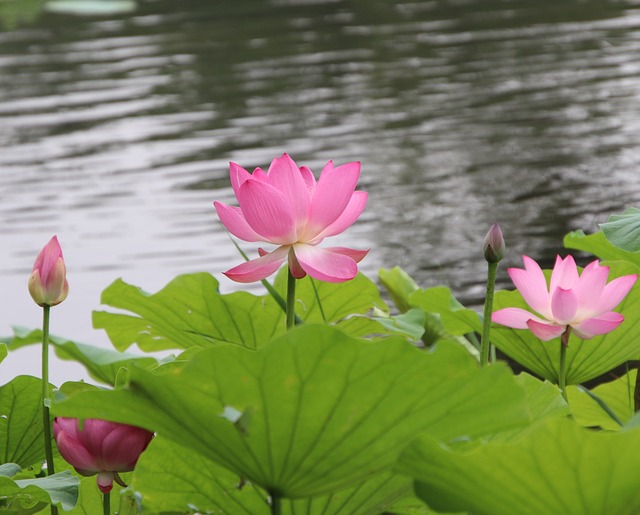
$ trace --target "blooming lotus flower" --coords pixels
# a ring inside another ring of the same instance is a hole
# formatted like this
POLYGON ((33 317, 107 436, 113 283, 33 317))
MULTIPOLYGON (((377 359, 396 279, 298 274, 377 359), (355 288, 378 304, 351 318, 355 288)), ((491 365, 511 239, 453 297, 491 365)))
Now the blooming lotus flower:
POLYGON ((54 306, 62 302, 67 297, 69 288, 66 278, 66 269, 60 245, 56 236, 53 236, 37 256, 28 285, 29 291, 34 301, 41 306, 54 306))
POLYGON ((331 160, 325 165, 317 182, 310 169, 298 166, 287 154, 273 160, 267 172, 257 167, 251 174, 235 163, 230 163, 230 177, 232 186, 239 203, 239 207, 232 207, 220 202, 214 202, 220 220, 231 233, 240 239, 251 242, 260 241, 278 245, 271 253, 259 248, 260 257, 237 266, 225 272, 226 277, 238 282, 254 282, 265 278, 273 273, 287 260, 293 277, 301 278, 308 274, 315 279, 331 282, 342 282, 354 278, 358 271, 357 264, 369 252, 341 247, 321 248, 317 246, 325 238, 341 233, 355 222, 364 209, 367 199, 367 193, 355 190, 360 172, 360 163, 354 162, 335 167, 331 160))
POLYGON ((107 493, 111 491, 114 480, 122 486, 126 486, 119 477, 118 472, 125 472, 133 470, 140 455, 146 448, 153 437, 153 433, 138 427, 95 419, 85 419, 83 429, 79 429, 78 419, 56 417, 53 424, 55 440, 62 457, 75 468, 78 473, 84 476, 90 476, 98 473, 97 482, 100 492, 107 493))
POLYGON ((530 329, 540 340, 547 341, 563 334, 570 327, 577 336, 583 339, 589 339, 594 336, 608 333, 620 325, 624 319, 622 315, 612 311, 624 298, 637 280, 637 274, 622 276, 607 283, 609 267, 601 266, 597 260, 586 266, 580 275, 573 257, 568 256, 564 259, 557 256, 548 288, 546 279, 539 265, 531 258, 523 256, 525 269, 509 268, 508 272, 513 282, 527 303, 538 315, 519 308, 504 308, 493 313, 492 322, 518 329, 530 329))

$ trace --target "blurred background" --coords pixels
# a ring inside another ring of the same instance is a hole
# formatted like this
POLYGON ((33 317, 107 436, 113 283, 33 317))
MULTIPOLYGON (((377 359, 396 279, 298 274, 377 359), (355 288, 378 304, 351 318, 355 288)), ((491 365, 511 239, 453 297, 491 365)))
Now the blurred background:
MULTIPOLYGON (((325 162, 362 161, 360 188, 369 192, 369 206, 359 222, 330 244, 373 249, 360 268, 373 278, 380 267, 402 266, 424 287, 446 283, 461 301, 476 307, 482 303, 486 265, 480 252, 484 235, 494 221, 501 223, 509 251, 498 277, 500 287, 511 288, 505 268, 519 265, 523 252, 550 267, 566 233, 578 228, 591 232, 612 213, 640 204, 640 1, 601 0, 93 0, 0 0, 0 335, 8 335, 12 324, 39 328, 41 312, 30 299, 26 285, 36 255, 53 234, 58 234, 68 266, 70 297, 53 311, 51 333, 98 345, 108 345, 105 335, 91 328, 91 310, 100 308, 99 293, 117 277, 154 292, 179 273, 209 271, 221 280, 224 292, 244 287, 225 280, 221 273, 241 260, 217 219, 212 201, 235 202, 228 181, 228 161, 234 161, 251 170, 285 151, 318 174, 325 162)), ((0 367, 0 384, 19 373, 39 374, 39 349, 17 351, 0 367)), ((54 384, 83 375, 79 366, 53 363, 51 379, 54 384)), ((242 243, 244 250, 255 257, 255 245, 242 243)))

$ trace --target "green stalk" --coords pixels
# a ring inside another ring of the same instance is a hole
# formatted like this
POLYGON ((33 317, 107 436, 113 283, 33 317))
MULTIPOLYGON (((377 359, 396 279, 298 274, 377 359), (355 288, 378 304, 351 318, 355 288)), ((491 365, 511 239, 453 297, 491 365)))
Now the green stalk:
POLYGON ((110 493, 103 493, 103 514, 106 515, 111 515, 110 504, 110 493))
POLYGON ((281 497, 279 495, 275 494, 271 491, 269 494, 271 500, 270 504, 271 512, 272 515, 281 515, 282 511, 281 501, 281 497))
POLYGON ((488 269, 486 293, 483 315, 483 325, 481 343, 480 363, 484 368, 489 362, 489 355, 490 345, 489 341, 491 321, 491 316, 493 309, 493 301, 494 295, 496 274, 498 263, 494 263, 488 262, 488 269))
POLYGON ((295 324, 295 296, 296 280, 292 273, 290 269, 288 269, 287 297, 286 300, 286 325, 287 329, 293 328, 295 324))
POLYGON ((571 326, 567 326, 567 328, 561 336, 560 353, 559 383, 559 386, 564 400, 568 402, 567 394, 566 389, 566 354, 568 346, 569 339, 571 331, 571 326))
MULTIPOLYGON (((43 335, 42 344, 42 358, 41 362, 42 366, 42 388, 43 410, 43 431, 45 447, 45 454, 47 465, 47 476, 55 474, 51 441, 51 425, 49 403, 50 405, 49 378, 49 349, 48 351, 49 335, 50 306, 46 305, 43 308, 43 326, 42 331, 43 335)), ((58 511, 56 506, 51 505, 51 515, 57 515, 58 511)))
POLYGON ((325 314, 317 288, 314 279, 310 276, 309 275, 309 279, 313 288, 317 303, 324 323, 325 323, 326 325, 327 321, 325 314))

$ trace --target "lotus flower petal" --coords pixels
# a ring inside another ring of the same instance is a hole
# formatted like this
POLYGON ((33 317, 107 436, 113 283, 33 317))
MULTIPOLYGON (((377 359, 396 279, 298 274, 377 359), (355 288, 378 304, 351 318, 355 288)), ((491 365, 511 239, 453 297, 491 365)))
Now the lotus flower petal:
POLYGON ((551 300, 553 319, 558 325, 566 326, 574 320, 578 307, 578 298, 572 290, 559 287, 553 292, 551 300))
POLYGON ((260 257, 241 264, 225 272, 224 275, 237 282, 246 283, 258 281, 263 279, 274 273, 285 261, 289 250, 289 246, 283 246, 270 253, 260 257))
POLYGON ((624 316, 615 312, 609 312, 596 317, 585 320, 582 322, 573 326, 576 335, 583 339, 589 339, 594 336, 609 333, 618 327, 624 320, 624 316))
POLYGON ((239 207, 232 207, 217 201, 213 203, 220 219, 224 226, 235 236, 245 241, 253 242, 258 241, 262 241, 263 237, 256 233, 246 220, 242 211, 239 207))
POLYGON ((629 275, 620 277, 613 280, 605 286, 598 302, 596 310, 600 313, 608 312, 613 309, 623 300, 635 283, 638 277, 636 274, 629 275))
POLYGON ((264 240, 277 244, 289 244, 296 241, 296 222, 292 208, 288 203, 284 194, 269 184, 263 182, 250 180, 245 182, 241 187, 238 196, 240 207, 248 223, 256 233, 260 234, 264 240))
POLYGON ((88 475, 95 473, 100 469, 97 463, 95 456, 89 453, 83 445, 64 432, 63 432, 58 436, 56 438, 56 443, 61 456, 69 463, 75 467, 89 473, 88 475))
POLYGON ((329 282, 343 282, 354 278, 358 272, 356 262, 350 257, 344 254, 328 250, 305 244, 297 244, 293 246, 296 257, 301 267, 307 274, 316 279, 329 282))
POLYGON ((580 317, 589 317, 598 313, 598 305, 608 278, 609 268, 605 266, 600 266, 598 261, 593 261, 583 270, 578 283, 574 289, 576 295, 580 302, 579 309, 580 317))
POLYGON ((546 280, 541 268, 534 260, 526 256, 523 256, 523 261, 525 265, 525 270, 513 268, 508 269, 509 275, 516 287, 520 292, 527 303, 533 310, 548 318, 551 316, 549 295, 546 280))
POLYGON ((526 310, 519 308, 505 308, 497 311, 492 314, 492 321, 505 326, 517 329, 524 329, 529 328, 527 324, 530 320, 534 320, 544 324, 544 320, 538 317, 526 310))
POLYGON ((567 327, 544 322, 540 322, 532 319, 527 322, 528 327, 536 337, 543 341, 548 341, 554 338, 561 336, 565 331, 567 327))
POLYGON ((280 158, 275 158, 272 163, 267 174, 269 183, 284 195, 286 202, 291 208, 298 227, 303 228, 306 223, 311 199, 307 182, 295 163, 287 154, 283 154, 280 158))
POLYGON ((320 241, 325 238, 336 235, 341 233, 353 224, 359 217, 365 209, 368 198, 368 193, 361 191, 355 191, 341 215, 331 224, 319 233, 314 239, 314 241, 320 241))
POLYGON ((304 236, 311 238, 323 231, 337 220, 347 207, 353 195, 360 173, 360 163, 349 163, 335 168, 329 168, 325 167, 316 187, 311 202, 309 213, 308 229, 304 236))

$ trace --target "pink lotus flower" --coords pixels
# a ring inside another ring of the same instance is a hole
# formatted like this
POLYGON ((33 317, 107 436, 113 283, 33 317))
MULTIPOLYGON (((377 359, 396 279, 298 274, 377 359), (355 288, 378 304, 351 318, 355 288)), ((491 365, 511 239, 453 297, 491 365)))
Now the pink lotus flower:
POLYGON ((301 278, 308 274, 315 279, 331 282, 341 282, 355 278, 358 270, 357 264, 368 252, 341 247, 317 248, 324 238, 341 233, 355 222, 364 209, 367 199, 367 193, 355 190, 360 172, 360 163, 354 162, 335 167, 331 160, 325 165, 317 182, 310 169, 298 166, 287 154, 273 160, 267 172, 257 167, 252 175, 235 163, 230 163, 230 177, 232 186, 239 203, 239 207, 232 207, 219 202, 214 203, 220 220, 231 233, 240 239, 251 242, 262 241, 279 246, 270 253, 259 248, 260 257, 237 266, 225 272, 226 277, 238 282, 254 282, 265 278, 273 273, 288 259, 290 269, 295 278, 301 278))
POLYGON ((628 293, 636 281, 638 276, 634 274, 620 277, 607 283, 609 268, 605 266, 600 266, 597 260, 589 264, 580 275, 573 257, 568 256, 564 259, 557 257, 552 273, 549 288, 545 277, 539 265, 531 258, 523 255, 524 269, 509 268, 508 272, 513 282, 527 303, 540 317, 520 308, 504 308, 493 313, 492 321, 516 329, 530 329, 540 340, 547 341, 563 334, 570 326, 577 336, 583 339, 589 339, 594 336, 608 333, 620 325, 624 319, 622 315, 612 311, 628 293))
POLYGON ((54 235, 37 256, 28 285, 29 291, 34 301, 41 306, 54 306, 62 302, 68 295, 69 286, 66 277, 66 268, 59 243, 57 237, 54 235))
POLYGON ((133 470, 140 455, 146 448, 153 437, 153 433, 138 427, 95 419, 85 419, 83 428, 81 431, 77 419, 56 417, 53 424, 56 443, 62 457, 75 468, 78 473, 84 476, 98 474, 97 483, 101 492, 106 493, 111 491, 114 480, 122 486, 126 486, 119 477, 118 472, 125 472, 133 470))

